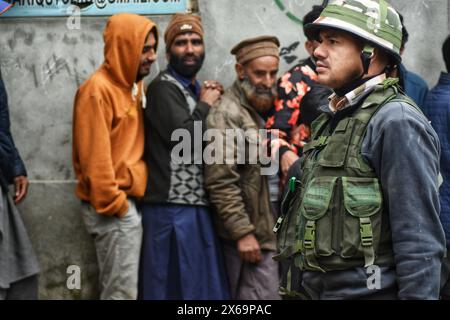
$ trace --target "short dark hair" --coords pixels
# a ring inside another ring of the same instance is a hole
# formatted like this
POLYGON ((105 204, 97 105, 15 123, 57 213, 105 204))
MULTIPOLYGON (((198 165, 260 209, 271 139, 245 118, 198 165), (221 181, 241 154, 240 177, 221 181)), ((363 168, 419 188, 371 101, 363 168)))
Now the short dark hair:
POLYGON ((402 45, 401 43, 402 49, 405 46, 409 39, 409 33, 406 28, 404 24, 404 20, 403 15, 399 13, 400 20, 402 25, 402 45))
MULTIPOLYGON (((305 30, 305 28, 304 27, 308 24, 312 23, 319 18, 321 14, 324 9, 324 7, 320 5, 314 5, 311 11, 306 14, 303 18, 303 30, 305 30)), ((313 40, 308 37, 304 31, 304 33, 305 35, 308 40, 313 40)))
POLYGON ((448 72, 450 73, 450 36, 448 36, 443 45, 442 50, 444 60, 446 65, 447 71, 448 72))

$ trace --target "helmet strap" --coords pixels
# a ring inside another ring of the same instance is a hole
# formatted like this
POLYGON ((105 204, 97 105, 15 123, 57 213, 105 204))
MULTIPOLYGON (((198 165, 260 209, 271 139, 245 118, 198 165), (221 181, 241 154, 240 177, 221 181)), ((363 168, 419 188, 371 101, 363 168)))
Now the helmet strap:
POLYGON ((363 72, 362 77, 365 75, 367 75, 369 70, 371 59, 373 58, 374 52, 374 47, 373 47, 369 45, 365 45, 365 46, 361 53, 361 58, 363 66, 363 72))
POLYGON ((349 92, 355 89, 370 79, 371 78, 364 78, 368 73, 371 61, 373 57, 374 53, 374 47, 371 46, 367 44, 364 48, 361 53, 361 59, 363 67, 363 73, 345 86, 341 88, 337 89, 334 90, 337 95, 339 96, 343 96, 349 92))
POLYGON ((389 75, 397 69, 398 69, 398 65, 394 64, 391 64, 387 65, 384 72, 389 75))

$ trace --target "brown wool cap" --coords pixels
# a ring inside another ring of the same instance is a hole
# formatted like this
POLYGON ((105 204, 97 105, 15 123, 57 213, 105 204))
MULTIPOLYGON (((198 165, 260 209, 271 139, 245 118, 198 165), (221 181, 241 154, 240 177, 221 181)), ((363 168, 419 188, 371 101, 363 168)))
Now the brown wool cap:
POLYGON ((280 43, 277 37, 273 36, 261 36, 259 37, 253 38, 245 40, 236 45, 231 51, 231 54, 236 55, 237 62, 241 64, 245 64, 250 61, 257 58, 265 56, 273 56, 279 58, 279 51, 280 43))
POLYGON ((174 14, 166 30, 164 35, 166 46, 166 51, 170 51, 169 50, 174 40, 178 35, 191 32, 199 34, 203 40, 204 34, 201 17, 190 14, 174 14))

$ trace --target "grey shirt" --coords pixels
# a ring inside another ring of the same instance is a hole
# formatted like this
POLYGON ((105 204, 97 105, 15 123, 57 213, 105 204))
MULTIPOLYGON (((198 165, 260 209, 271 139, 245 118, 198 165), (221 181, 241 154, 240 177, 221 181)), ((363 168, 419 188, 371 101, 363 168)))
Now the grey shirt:
MULTIPOLYGON (((440 146, 438 137, 425 117, 414 108, 406 103, 394 101, 385 105, 370 121, 362 147, 362 154, 374 169, 382 185, 385 205, 389 213, 395 261, 395 268, 380 268, 381 282, 379 292, 395 292, 398 299, 438 299, 439 295, 442 260, 445 252, 445 237, 439 218, 440 211, 438 185, 440 146)), ((303 283, 316 299, 343 298, 354 299, 372 297, 377 293, 368 288, 367 282, 371 276, 363 267, 353 270, 339 271, 327 274, 304 272, 303 283)))

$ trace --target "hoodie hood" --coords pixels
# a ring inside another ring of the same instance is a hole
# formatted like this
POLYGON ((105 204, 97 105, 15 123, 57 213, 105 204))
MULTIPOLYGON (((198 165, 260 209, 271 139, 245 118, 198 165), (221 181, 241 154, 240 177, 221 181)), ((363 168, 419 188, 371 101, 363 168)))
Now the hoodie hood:
POLYGON ((146 38, 151 30, 155 28, 156 36, 156 49, 157 51, 159 34, 155 23, 149 19, 135 14, 117 14, 109 18, 104 33, 104 44, 105 42, 104 53, 105 59, 104 66, 115 82, 124 87, 131 88, 136 81, 142 52, 146 38))

